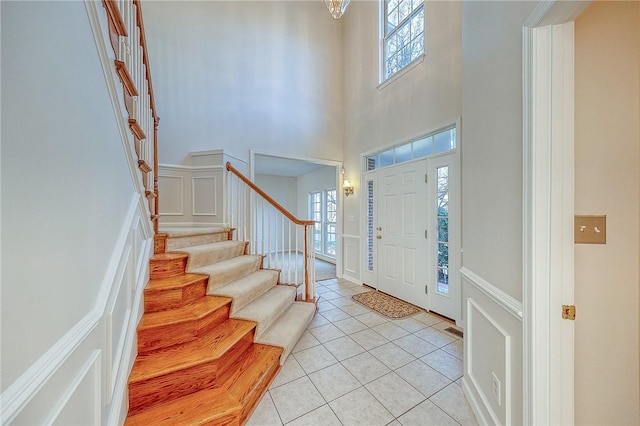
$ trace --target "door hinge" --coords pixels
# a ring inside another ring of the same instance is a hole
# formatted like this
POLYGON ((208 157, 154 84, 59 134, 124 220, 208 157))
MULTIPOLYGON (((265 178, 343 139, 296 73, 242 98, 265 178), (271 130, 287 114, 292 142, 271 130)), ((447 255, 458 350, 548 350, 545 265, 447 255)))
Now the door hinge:
POLYGON ((571 320, 575 320, 576 313, 576 309, 575 305, 563 305, 562 308, 562 318, 565 319, 571 320))
POLYGON ((428 285, 425 285, 425 294, 428 294, 428 285))
POLYGON ((427 239, 428 239, 428 230, 425 230, 424 233, 424 238, 427 239))
POLYGON ((425 174, 425 183, 428 183, 428 174, 425 174))

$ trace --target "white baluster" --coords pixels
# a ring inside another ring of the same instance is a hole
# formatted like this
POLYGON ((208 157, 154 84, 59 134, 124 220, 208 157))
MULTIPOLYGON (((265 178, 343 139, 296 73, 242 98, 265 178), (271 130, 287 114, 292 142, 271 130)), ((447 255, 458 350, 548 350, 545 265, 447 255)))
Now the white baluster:
POLYGON ((289 220, 287 233, 288 235, 288 268, 287 279, 290 284, 291 282, 291 275, 292 267, 291 250, 292 246, 291 241, 291 223, 289 220))
POLYGON ((295 264, 294 275, 295 273, 294 281, 297 285, 299 283, 298 278, 299 256, 299 231, 300 227, 296 225, 295 229, 296 229, 295 235, 296 233, 295 244, 295 264))

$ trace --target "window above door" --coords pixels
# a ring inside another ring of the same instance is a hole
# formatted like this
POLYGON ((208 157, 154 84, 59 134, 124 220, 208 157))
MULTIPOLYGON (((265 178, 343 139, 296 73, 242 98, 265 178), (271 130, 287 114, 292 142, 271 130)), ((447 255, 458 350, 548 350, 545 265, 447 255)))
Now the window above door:
POLYGON ((382 68, 381 82, 386 81, 424 55, 424 29, 425 25, 424 0, 381 0, 381 48, 382 68))
POLYGON ((454 127, 437 132, 390 148, 366 157, 365 171, 370 171, 389 166, 453 150, 456 148, 456 128, 454 127))

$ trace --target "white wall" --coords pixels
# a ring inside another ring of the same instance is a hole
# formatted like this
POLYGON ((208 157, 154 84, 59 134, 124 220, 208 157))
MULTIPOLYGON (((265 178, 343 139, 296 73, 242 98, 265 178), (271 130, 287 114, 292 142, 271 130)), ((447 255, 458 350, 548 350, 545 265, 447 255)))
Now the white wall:
POLYGON ((463 3, 462 32, 462 184, 463 308, 466 315, 465 340, 473 342, 482 335, 498 345, 477 345, 470 350, 465 346, 465 385, 480 417, 486 421, 518 424, 522 422, 522 323, 517 311, 522 311, 522 139, 522 25, 538 2, 477 2, 463 3), (492 396, 491 372, 500 380, 503 392, 500 403, 492 396))
POLYGON ((281 205, 295 216, 302 219, 306 219, 306 216, 301 216, 297 214, 298 204, 297 179, 296 177, 256 174, 254 178, 256 185, 262 189, 281 205))
MULTIPOLYGON (((86 424, 106 422, 111 410, 121 410, 128 371, 140 292, 146 277, 151 231, 146 208, 135 188, 124 147, 131 142, 120 132, 127 124, 115 120, 114 105, 124 109, 121 90, 113 105, 88 17, 89 8, 96 12, 93 16, 105 29, 106 19, 103 7, 77 2, 1 2, 2 35, 2 160, 1 167, 2 211, 1 303, 2 399, 2 421, 14 424, 44 424, 52 422, 86 424)), ((111 69, 112 58, 103 57, 111 69)), ((115 412, 111 421, 120 421, 115 412)), ((104 38, 99 39, 105 53, 104 38)))
POLYGON ((575 214, 607 214, 607 245, 575 245, 575 302, 577 309, 575 328, 575 424, 610 424, 623 425, 640 424, 639 289, 640 143, 640 8, 638 2, 593 2, 575 22, 575 214))
POLYGON ((353 1, 344 17, 344 107, 345 115, 344 144, 344 160, 345 176, 355 187, 355 194, 344 199, 344 221, 345 249, 345 257, 350 253, 351 261, 345 260, 345 269, 350 269, 349 278, 355 281, 360 280, 359 266, 353 264, 353 259, 361 259, 359 239, 364 218, 360 216, 363 191, 361 184, 361 157, 363 153, 408 140, 435 130, 440 126, 454 124, 461 113, 461 93, 460 89, 461 63, 461 2, 435 1, 425 2, 426 27, 425 48, 426 55, 423 62, 383 87, 379 88, 379 1, 353 1))
POLYGON ((229 150, 246 160, 250 149, 291 156, 341 160, 343 120, 341 75, 342 71, 341 22, 332 20, 323 2, 260 1, 198 2, 169 1, 143 3, 150 57, 153 64, 153 79, 161 125, 159 154, 161 163, 184 164, 190 151, 217 149, 229 150))

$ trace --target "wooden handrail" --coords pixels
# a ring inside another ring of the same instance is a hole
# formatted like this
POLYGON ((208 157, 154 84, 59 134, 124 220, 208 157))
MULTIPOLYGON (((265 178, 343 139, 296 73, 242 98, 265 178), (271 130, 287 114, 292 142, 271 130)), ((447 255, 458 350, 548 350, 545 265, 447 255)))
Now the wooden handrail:
MULTIPOLYGON (((313 225, 317 222, 309 220, 302 220, 297 218, 272 198, 234 167, 232 166, 230 162, 226 162, 226 169, 234 174, 248 186, 256 192, 262 197, 266 200, 275 208, 292 222, 298 225, 308 226, 313 225)), ((306 233, 306 227, 305 230, 306 233)))

